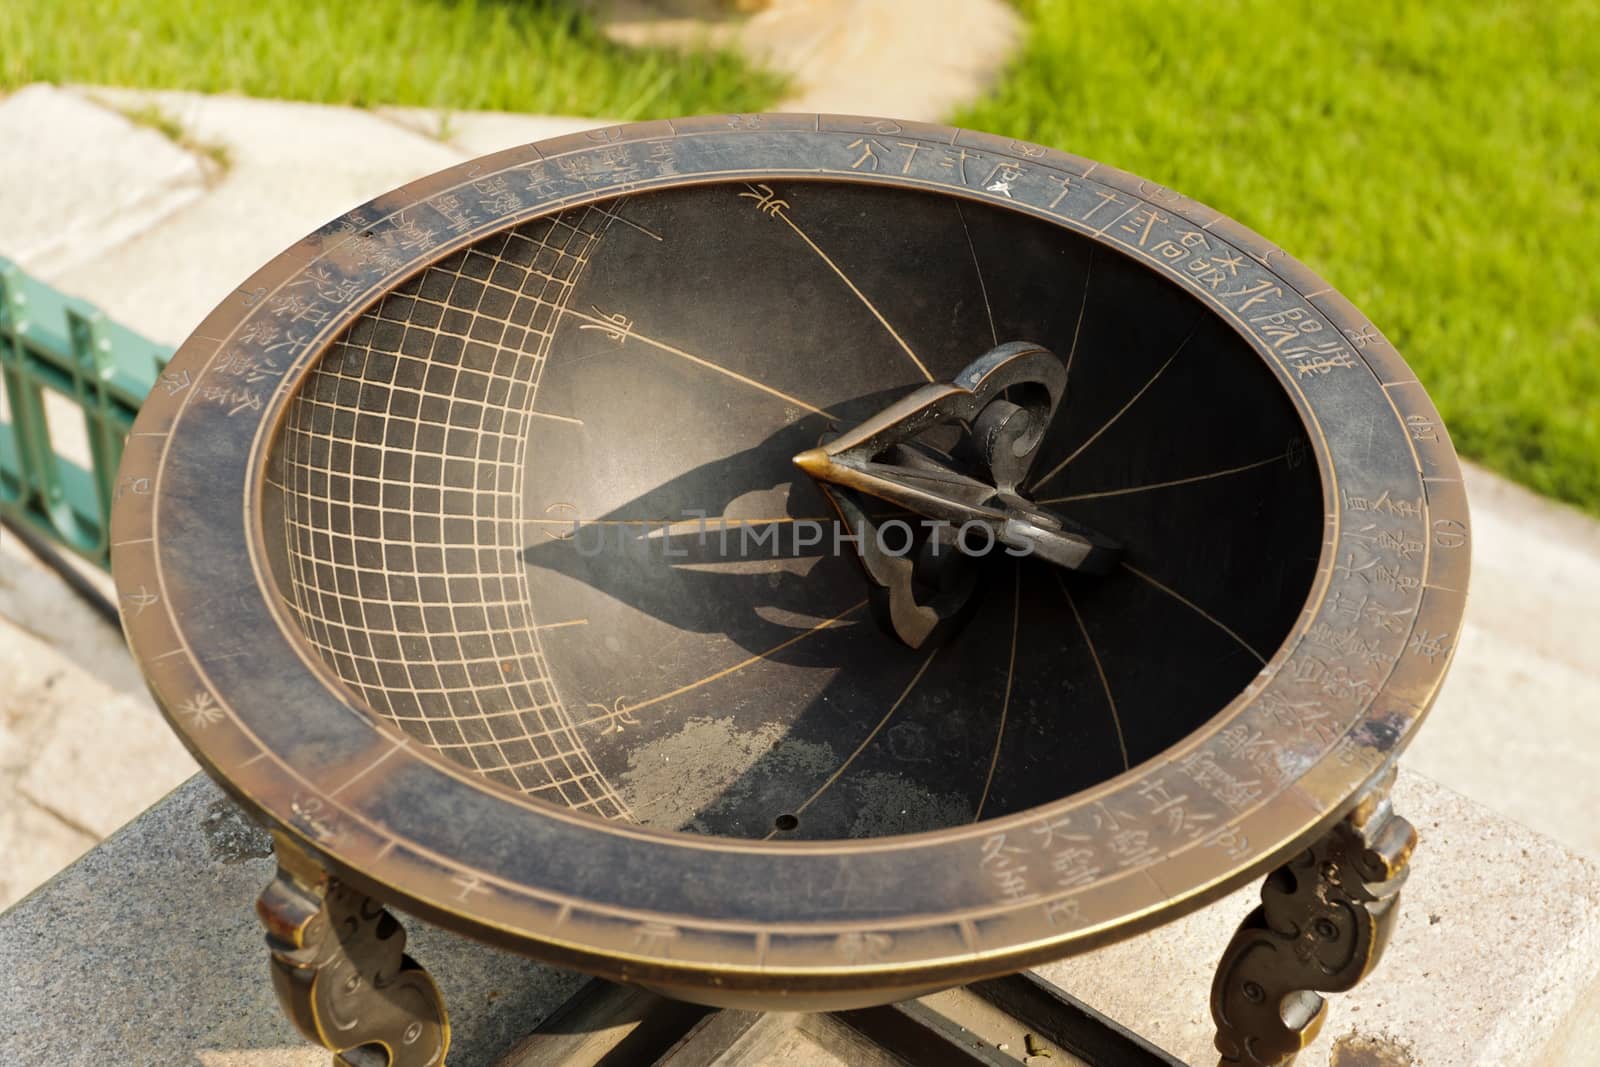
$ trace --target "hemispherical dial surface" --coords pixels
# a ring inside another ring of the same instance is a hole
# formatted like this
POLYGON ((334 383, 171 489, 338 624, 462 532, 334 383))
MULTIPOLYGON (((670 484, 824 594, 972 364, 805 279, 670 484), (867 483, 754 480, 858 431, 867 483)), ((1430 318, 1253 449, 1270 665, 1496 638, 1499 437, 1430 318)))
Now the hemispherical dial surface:
POLYGON ((1008 969, 1129 931, 1227 890, 1307 841, 1386 768, 1430 702, 1452 650, 1464 595, 1468 528, 1454 453, 1422 389, 1379 332, 1321 280, 1239 225, 1166 189, 1036 145, 887 120, 747 115, 613 128, 491 156, 381 197, 285 252, 203 323, 164 375, 128 445, 137 488, 119 501, 114 561, 133 647, 174 724, 221 782, 347 877, 445 922, 557 960, 723 1002, 803 991, 825 1004, 874 999, 1008 969), (817 454, 928 396, 956 396, 988 353, 1027 351, 1049 372, 1050 404, 1021 384, 902 427, 900 444, 865 449, 852 477, 933 491, 859 493, 818 474, 817 454), (1041 550, 1040 522, 1108 546, 1091 568, 1041 550), (1029 405, 1036 432, 985 453, 1000 422, 1029 405), (932 602, 944 613, 930 635, 889 618, 932 602))

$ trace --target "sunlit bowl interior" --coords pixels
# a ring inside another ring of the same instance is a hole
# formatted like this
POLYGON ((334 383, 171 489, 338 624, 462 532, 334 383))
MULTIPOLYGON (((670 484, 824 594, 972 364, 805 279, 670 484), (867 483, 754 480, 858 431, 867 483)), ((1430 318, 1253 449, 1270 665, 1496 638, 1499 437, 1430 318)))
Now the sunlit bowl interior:
POLYGON ((494 234, 422 271, 369 309, 323 353, 294 396, 268 461, 267 535, 277 588, 302 637, 371 715, 500 788, 603 818, 738 838, 825 839, 910 833, 1014 813, 1084 789, 1152 758, 1203 724, 1244 688, 1285 639, 1308 594, 1321 542, 1321 485, 1302 423, 1278 379, 1232 328, 1196 298, 1105 245, 1026 215, 935 194, 861 185, 780 181, 663 190, 571 209, 494 234), (1032 469, 1032 498, 1122 543, 1124 561, 1110 576, 1089 577, 996 550, 977 562, 981 604, 954 640, 915 651, 883 631, 863 605, 868 587, 824 497, 790 459, 930 379, 946 380, 996 342, 1038 341, 1068 362, 1067 396, 1032 469))

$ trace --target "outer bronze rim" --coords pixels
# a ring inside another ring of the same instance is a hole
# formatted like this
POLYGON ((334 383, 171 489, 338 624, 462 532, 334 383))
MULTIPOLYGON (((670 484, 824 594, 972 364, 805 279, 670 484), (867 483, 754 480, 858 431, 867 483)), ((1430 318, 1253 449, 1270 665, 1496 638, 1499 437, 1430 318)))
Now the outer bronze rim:
POLYGON ((1007 138, 922 124, 840 116, 750 115, 617 126, 516 148, 423 178, 347 214, 272 260, 217 308, 183 346, 145 405, 128 443, 112 525, 113 564, 129 641, 168 720, 212 776, 260 816, 297 838, 347 881, 452 928, 608 976, 656 982, 703 999, 778 988, 838 998, 952 984, 1054 958, 1146 928, 1205 903, 1280 862, 1341 816, 1367 784, 1387 770, 1434 699, 1460 628, 1468 566, 1468 512, 1455 453, 1423 388, 1380 332, 1322 279, 1248 229, 1177 193, 1088 160, 1007 138), (1313 590, 1290 636, 1251 686, 1183 744, 1101 786, 1040 808, 963 828, 905 837, 819 843, 739 842, 605 823, 501 792, 369 719, 301 643, 263 582, 259 501, 265 449, 297 381, 330 340, 396 282, 490 232, 577 204, 668 185, 772 179, 857 181, 947 193, 1026 213, 1089 236, 1183 286, 1241 333, 1278 377, 1307 425, 1327 504, 1324 541, 1313 590), (1069 841, 1076 857, 1068 880, 1059 861, 1069 841))

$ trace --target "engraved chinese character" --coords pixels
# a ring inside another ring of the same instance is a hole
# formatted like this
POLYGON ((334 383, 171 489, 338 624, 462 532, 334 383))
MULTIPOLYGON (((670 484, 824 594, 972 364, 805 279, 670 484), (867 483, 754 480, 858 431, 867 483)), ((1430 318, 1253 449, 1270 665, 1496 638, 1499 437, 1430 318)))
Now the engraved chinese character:
POLYGON ((113 500, 120 500, 127 494, 139 495, 150 495, 152 484, 148 477, 123 476, 118 479, 113 494, 113 500))
POLYGON ((790 207, 789 201, 778 198, 771 186, 764 183, 746 186, 749 191, 738 193, 739 197, 755 200, 757 210, 773 217, 779 216, 781 212, 790 207))
POLYGON ((1092 883, 1100 876, 1101 868, 1091 862, 1094 858, 1094 850, 1085 847, 1075 846, 1060 850, 1051 856, 1051 866, 1056 876, 1056 884, 1062 888, 1075 888, 1092 883))
POLYGON ((474 894, 486 892, 482 881, 476 874, 462 874, 454 876, 451 880, 452 884, 458 887, 457 900, 466 901, 474 894))
POLYGON ((1023 175, 1024 169, 1020 164, 1001 163, 996 165, 987 178, 981 183, 986 191, 996 193, 1009 198, 1013 198, 1012 185, 1023 175))
POLYGON ((850 169, 859 170, 865 168, 871 172, 877 172, 880 167, 880 160, 877 154, 880 151, 888 153, 889 149, 877 140, 869 138, 858 138, 847 146, 851 150, 860 150, 861 154, 854 162, 850 164, 850 169))
POLYGON ((506 215, 518 211, 522 206, 521 197, 511 189, 508 178, 502 174, 473 182, 473 188, 483 196, 485 205, 493 215, 506 215))
POLYGON ((1026 878, 1028 867, 1019 860, 1027 853, 1019 847, 1007 844, 1006 834, 993 834, 981 843, 980 869, 986 871, 1002 897, 1013 902, 1020 902, 1034 898, 1039 894, 1028 889, 1026 878))
POLYGON ((1438 442, 1438 438, 1435 424, 1425 416, 1418 414, 1407 415, 1405 421, 1414 441, 1438 442))
POLYGON ((1164 224, 1170 221, 1169 216, 1153 208, 1142 208, 1132 212, 1125 222, 1118 226, 1118 230, 1136 236, 1136 244, 1140 247, 1144 247, 1148 241, 1153 227, 1159 223, 1164 224))
POLYGON ((1421 628, 1412 634, 1409 644, 1409 650, 1428 659, 1430 663, 1435 661, 1438 656, 1447 654, 1451 648, 1449 632, 1435 634, 1421 628))
POLYGON ((1146 864, 1161 856, 1161 850, 1150 843, 1148 830, 1130 828, 1114 833, 1109 840, 1109 846, 1120 867, 1124 868, 1146 864))
POLYGON ((149 592, 142 583, 138 590, 122 594, 121 599, 130 606, 130 613, 135 616, 142 615, 142 611, 159 600, 158 594, 149 592))
POLYGON ((1402 573, 1398 567, 1390 567, 1380 561, 1374 569, 1375 582, 1395 592, 1412 592, 1420 589, 1421 581, 1419 577, 1402 573))
POLYGON ((199 730, 222 720, 224 714, 222 709, 209 691, 202 690, 197 692, 178 706, 177 713, 186 720, 192 729, 199 730))
POLYGON ((1072 177, 1068 175, 1057 175, 1048 179, 1057 183, 1061 186, 1061 190, 1049 203, 1048 208, 1052 210, 1056 209, 1063 199, 1075 188, 1072 177))
POLYGON ((672 139, 662 139, 645 142, 645 164, 654 168, 656 177, 664 177, 678 174, 676 159, 676 145, 672 139))
POLYGON ((1063 815, 1031 827, 1031 832, 1041 839, 1037 847, 1047 851, 1055 847, 1058 842, 1085 842, 1090 839, 1088 834, 1072 832, 1070 828, 1072 823, 1071 816, 1063 815))
POLYGON ((1154 779, 1141 782, 1139 788, 1139 795, 1152 803, 1149 814, 1155 815, 1182 804, 1188 800, 1187 794, 1180 794, 1175 797, 1171 794, 1165 781, 1160 779, 1154 779))
POLYGON ((1051 902, 1045 907, 1047 919, 1053 926, 1074 925, 1081 924, 1083 920, 1080 903, 1075 899, 1070 898, 1051 902))
POLYGON ((1125 202, 1117 194, 1109 192, 1096 192, 1097 202, 1081 217, 1084 222, 1091 219, 1103 208, 1111 204, 1117 204, 1125 202))
POLYGON ((425 251, 435 247, 439 236, 430 228, 403 213, 397 217, 394 234, 396 243, 403 251, 425 251))
POLYGON ((234 336, 234 340, 243 345, 258 344, 264 345, 269 343, 277 337, 280 328, 273 321, 263 316, 256 316, 246 323, 234 336))
MULTIPOLYGON (((1322 745, 1330 744, 1338 734, 1331 713, 1324 708, 1321 701, 1316 699, 1292 701, 1277 692, 1269 691, 1262 694, 1260 701, 1261 706, 1281 727, 1296 731, 1296 738, 1315 741, 1322 745)), ((1291 676, 1297 676, 1292 669, 1291 676)), ((1294 670, 1299 669, 1298 661, 1294 670)))
POLYGON ((1357 349, 1363 349, 1369 346, 1383 343, 1382 339, 1377 333, 1374 327, 1369 323, 1354 329, 1347 328, 1342 331, 1357 349))
POLYGON ((1446 518, 1435 520, 1433 524, 1434 536, 1434 544, 1439 547, 1449 549, 1461 548, 1467 541, 1467 531, 1465 525, 1459 520, 1446 518))
POLYGON ((922 151, 925 146, 914 142, 896 142, 896 146, 907 150, 907 154, 901 170, 901 174, 909 174, 918 152, 922 151))
POLYGON ((1207 847, 1214 847, 1222 849, 1227 856, 1234 859, 1240 858, 1249 851, 1250 845, 1247 836, 1234 828, 1228 827, 1220 831, 1206 842, 1207 847))
POLYGON ((633 946, 635 950, 647 954, 668 955, 671 945, 680 937, 680 931, 675 926, 660 922, 643 922, 634 927, 633 946))
POLYGON ((193 383, 188 370, 180 371, 166 371, 161 375, 158 384, 169 396, 174 396, 186 389, 193 383))
POLYGON ((1274 296, 1283 296, 1283 291, 1281 287, 1273 284, 1268 280, 1263 280, 1253 285, 1241 286, 1237 289, 1220 291, 1219 296, 1232 298, 1249 297, 1238 305, 1238 310, 1243 311, 1274 296))
POLYGON ((839 935, 835 941, 835 949, 847 962, 856 963, 881 960, 886 957, 893 945, 893 937, 885 933, 866 933, 853 931, 839 935))
POLYGON ((1334 571, 1339 578, 1346 581, 1358 579, 1365 583, 1369 583, 1373 580, 1366 572, 1373 570, 1379 562, 1375 559, 1367 561, 1358 566, 1355 560, 1355 552, 1346 552, 1345 562, 1335 565, 1334 571))
POLYGON ((1333 370, 1353 367, 1357 365, 1356 357, 1346 345, 1337 341, 1329 341, 1316 344, 1301 343, 1281 350, 1284 357, 1301 377, 1325 375, 1333 370))
POLYGON ((230 406, 228 412, 229 417, 236 415, 243 411, 260 411, 262 407, 262 399, 259 393, 250 390, 236 389, 228 393, 227 402, 230 406))
POLYGON ((963 148, 944 149, 938 165, 942 168, 953 171, 958 177, 961 184, 968 184, 968 170, 967 165, 969 161, 976 161, 982 158, 979 154, 971 152, 963 148))
POLYGON ((554 195, 557 184, 557 179, 549 173, 545 164, 541 162, 532 165, 525 173, 526 182, 525 187, 526 191, 530 193, 535 201, 548 199, 554 195))
POLYGON ((469 210, 464 203, 461 197, 453 194, 436 196, 431 202, 432 207, 445 218, 448 230, 453 233, 463 233, 472 228, 475 222, 469 210))
POLYGON ((595 305, 591 305, 591 309, 603 322, 582 323, 578 330, 596 330, 602 332, 605 338, 621 346, 631 335, 633 321, 621 313, 607 314, 595 305))
POLYGON ((341 305, 353 298, 363 287, 357 282, 341 278, 328 264, 317 264, 307 270, 292 282, 289 287, 309 286, 319 299, 341 305))
POLYGON ((1250 317, 1250 321, 1266 339, 1279 349, 1304 335, 1319 332, 1322 328, 1322 322, 1307 309, 1295 307, 1280 312, 1250 317))

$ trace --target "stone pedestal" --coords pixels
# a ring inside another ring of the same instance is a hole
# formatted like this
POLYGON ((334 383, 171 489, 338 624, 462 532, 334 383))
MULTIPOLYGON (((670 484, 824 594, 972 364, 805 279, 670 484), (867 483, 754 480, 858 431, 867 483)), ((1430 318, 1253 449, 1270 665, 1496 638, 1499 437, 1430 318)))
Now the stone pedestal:
MULTIPOLYGON (((253 901, 274 872, 266 839, 204 778, 194 778, 0 918, 0 1063, 19 1066, 105 1062, 220 1067, 326 1067, 327 1053, 302 1043, 278 1010, 253 901)), ((1593 864, 1418 775, 1401 775, 1394 797, 1422 834, 1397 933, 1376 973, 1352 993, 1335 998, 1323 1035, 1302 1058, 1303 1067, 1462 1067, 1585 1063, 1600 1036, 1600 873, 1593 864)), ((1207 995, 1214 961, 1257 894, 1253 886, 1187 918, 1127 942, 1040 969, 1044 976, 1188 1062, 1212 1063, 1207 995)), ((409 949, 439 981, 453 1018, 452 1067, 493 1064, 579 986, 582 978, 448 934, 411 918, 409 949)))

